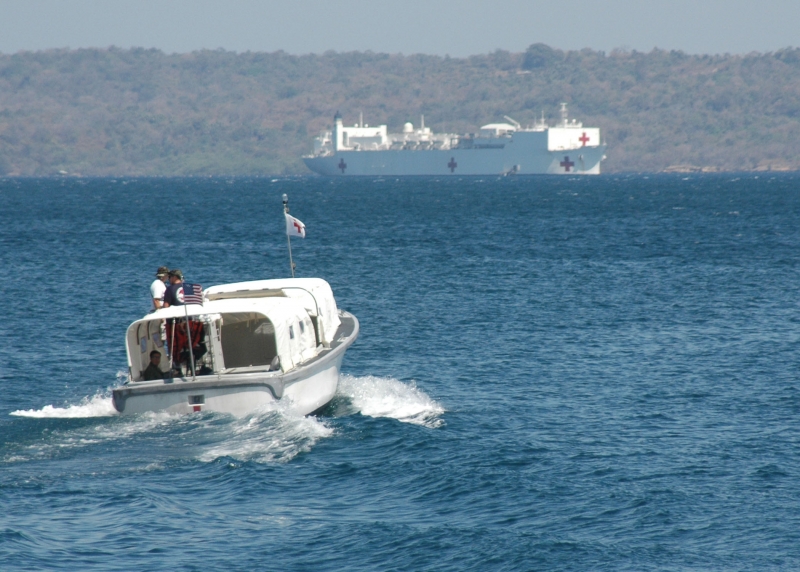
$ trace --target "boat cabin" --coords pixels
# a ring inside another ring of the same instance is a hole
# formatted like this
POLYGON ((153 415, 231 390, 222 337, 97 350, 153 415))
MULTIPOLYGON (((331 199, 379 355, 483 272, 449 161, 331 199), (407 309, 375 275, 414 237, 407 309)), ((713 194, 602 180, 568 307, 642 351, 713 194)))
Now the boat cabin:
POLYGON ((169 372, 171 363, 180 367, 183 376, 192 376, 191 360, 194 359, 196 375, 221 375, 259 371, 289 371, 315 357, 332 342, 340 323, 337 306, 329 285, 324 280, 311 278, 254 281, 216 286, 205 290, 203 305, 172 306, 160 309, 131 324, 127 331, 126 342, 131 380, 143 382, 143 373, 150 362, 150 353, 155 350, 162 354, 161 372, 169 372))

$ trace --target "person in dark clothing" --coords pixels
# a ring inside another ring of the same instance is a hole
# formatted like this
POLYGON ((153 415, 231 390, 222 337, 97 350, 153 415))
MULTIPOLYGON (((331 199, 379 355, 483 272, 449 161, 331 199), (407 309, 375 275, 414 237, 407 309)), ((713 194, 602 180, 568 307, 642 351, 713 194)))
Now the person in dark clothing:
POLYGON ((177 306, 184 304, 183 297, 183 278, 182 271, 178 269, 175 269, 169 272, 169 280, 170 284, 166 289, 164 296, 164 300, 163 307, 177 306))
POLYGON ((160 370, 161 353, 154 349, 150 354, 150 363, 143 373, 143 380, 148 381, 153 380, 164 379, 168 377, 168 374, 160 370))

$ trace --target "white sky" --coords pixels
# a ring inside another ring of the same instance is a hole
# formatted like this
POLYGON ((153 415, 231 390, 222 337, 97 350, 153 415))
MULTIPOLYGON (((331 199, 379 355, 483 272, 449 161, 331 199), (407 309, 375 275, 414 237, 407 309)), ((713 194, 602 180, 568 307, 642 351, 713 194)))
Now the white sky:
POLYGON ((521 52, 531 43, 542 42, 560 49, 589 48, 608 51, 619 48, 649 51, 653 48, 678 49, 690 53, 730 53, 765 52, 800 44, 800 0, 351 0, 0 0, 0 53, 68 47, 155 47, 168 53, 220 48, 236 51, 284 51, 295 54, 323 52, 327 50, 434 54, 460 57, 502 49, 521 52))

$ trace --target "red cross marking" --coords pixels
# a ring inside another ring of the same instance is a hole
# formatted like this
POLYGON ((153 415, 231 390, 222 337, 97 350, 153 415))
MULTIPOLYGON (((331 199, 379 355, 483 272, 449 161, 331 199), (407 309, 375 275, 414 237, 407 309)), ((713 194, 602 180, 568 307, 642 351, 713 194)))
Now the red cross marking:
POLYGON ((294 221, 293 224, 296 228, 298 233, 301 234, 302 234, 303 230, 301 225, 296 221, 294 221))
POLYGON ((457 166, 457 163, 455 162, 454 157, 451 157, 451 159, 449 163, 448 162, 447 167, 449 167, 451 171, 452 174, 457 166))
POLYGON ((347 164, 345 163, 343 159, 341 159, 338 165, 338 168, 341 169, 342 173, 344 173, 346 168, 347 168, 347 164))
POLYGON ((565 156, 564 161, 560 162, 560 166, 564 167, 565 168, 565 172, 570 172, 570 168, 574 166, 575 164, 574 162, 570 161, 568 156, 565 156))
POLYGON ((584 147, 586 144, 590 139, 585 132, 584 132, 580 138, 579 137, 579 141, 581 141, 584 147))

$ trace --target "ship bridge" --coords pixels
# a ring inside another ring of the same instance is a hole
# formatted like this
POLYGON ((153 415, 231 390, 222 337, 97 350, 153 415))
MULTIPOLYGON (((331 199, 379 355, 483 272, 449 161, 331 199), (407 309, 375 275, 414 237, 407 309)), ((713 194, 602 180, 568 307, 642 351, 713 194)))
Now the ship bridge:
POLYGON ((512 134, 517 130, 517 126, 506 123, 492 123, 480 127, 479 133, 481 137, 485 138, 510 136, 512 134))

